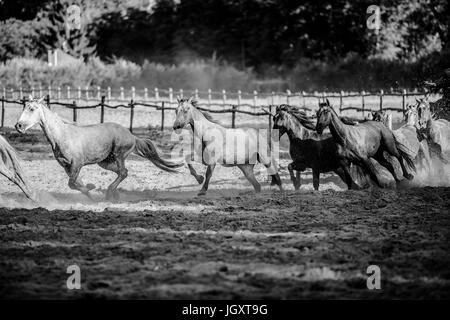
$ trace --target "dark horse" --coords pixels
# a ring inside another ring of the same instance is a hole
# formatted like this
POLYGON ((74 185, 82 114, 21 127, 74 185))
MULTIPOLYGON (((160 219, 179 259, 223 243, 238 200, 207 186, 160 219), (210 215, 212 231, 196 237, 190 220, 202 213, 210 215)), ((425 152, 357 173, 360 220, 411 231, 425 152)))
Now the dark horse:
POLYGON ((397 147, 395 138, 390 130, 383 124, 379 122, 371 121, 364 122, 357 125, 345 125, 331 106, 327 98, 326 103, 321 103, 317 115, 317 121, 316 128, 317 132, 322 133, 325 128, 329 126, 332 135, 337 145, 337 149, 339 161, 346 172, 345 173, 348 182, 351 177, 348 171, 350 163, 354 163, 363 167, 378 186, 382 187, 382 184, 378 177, 376 168, 370 160, 371 157, 376 160, 390 172, 396 181, 398 181, 394 168, 391 163, 385 160, 382 152, 386 151, 392 156, 398 159, 402 169, 403 175, 406 179, 411 180, 414 176, 409 174, 403 162, 404 159, 410 167, 415 169, 413 159, 406 153, 397 147))
POLYGON ((315 130, 315 125, 305 112, 288 105, 281 105, 276 108, 276 113, 273 118, 274 125, 273 128, 278 129, 280 139, 285 133, 289 136, 290 146, 289 151, 293 162, 288 165, 290 176, 296 190, 300 189, 300 172, 308 168, 312 168, 313 178, 313 185, 315 190, 319 189, 320 174, 333 171, 346 183, 349 189, 359 189, 359 186, 351 179, 347 181, 344 169, 340 163, 337 152, 337 146, 331 134, 318 134, 315 130), (298 172, 294 176, 294 170, 298 172))

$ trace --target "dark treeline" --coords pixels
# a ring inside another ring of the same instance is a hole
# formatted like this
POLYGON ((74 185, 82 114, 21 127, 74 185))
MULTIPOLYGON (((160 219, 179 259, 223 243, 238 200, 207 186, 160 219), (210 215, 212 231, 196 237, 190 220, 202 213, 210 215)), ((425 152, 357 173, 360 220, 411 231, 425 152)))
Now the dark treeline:
MULTIPOLYGON (((373 76, 375 82, 393 86, 397 83, 403 83, 412 77, 417 81, 445 66, 448 60, 449 42, 450 10, 448 0, 387 0, 377 3, 381 10, 381 28, 377 31, 368 29, 366 22, 369 16, 365 11, 374 2, 370 0, 353 1, 339 0, 334 1, 312 0, 302 1, 284 0, 157 0, 151 8, 148 0, 92 0, 1 0, 0 5, 0 60, 5 61, 15 56, 43 57, 49 48, 62 47, 71 54, 86 59, 95 55, 106 61, 119 57, 142 65, 145 60, 165 64, 203 60, 229 64, 241 70, 247 70, 265 78, 281 77, 302 83, 316 77, 339 77, 339 73, 354 76, 353 72, 378 72, 390 70, 394 73, 385 81, 377 75, 373 76), (78 4, 82 9, 82 28, 68 33, 64 29, 66 8, 72 4, 78 4)), ((360 74, 354 81, 364 83, 371 78, 360 74)))

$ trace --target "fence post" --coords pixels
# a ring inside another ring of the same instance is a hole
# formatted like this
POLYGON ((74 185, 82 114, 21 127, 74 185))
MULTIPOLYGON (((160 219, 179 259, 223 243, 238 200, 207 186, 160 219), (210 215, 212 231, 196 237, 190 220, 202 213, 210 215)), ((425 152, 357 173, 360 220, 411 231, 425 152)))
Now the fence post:
POLYGON ((51 96, 52 92, 51 94, 52 90, 52 89, 50 85, 48 87, 48 96, 51 96))
POLYGON ((180 98, 183 98, 184 94, 183 89, 180 89, 179 92, 180 98))
POLYGON ((257 104, 257 95, 258 93, 255 89, 253 92, 253 104, 256 108, 257 104))
POLYGON ((366 117, 364 116, 365 110, 365 92, 364 89, 361 93, 362 99, 362 109, 363 117, 366 117))
POLYGON ((97 98, 100 99, 101 95, 101 90, 100 86, 97 86, 97 98))
POLYGON ((39 85, 39 97, 40 99, 43 95, 42 87, 43 86, 39 85))
POLYGON ((4 102, 5 98, 5 95, 3 95, 2 98, 1 116, 1 127, 4 127, 5 110, 5 104, 4 106, 5 100, 4 102))
POLYGON ((104 108, 105 96, 102 96, 101 99, 100 107, 101 109, 100 119, 100 123, 103 123, 104 121, 104 108))
POLYGON ((86 100, 90 99, 89 98, 89 88, 87 85, 85 88, 85 92, 86 100))
POLYGON ((173 89, 171 88, 169 88, 169 107, 171 107, 173 102, 173 89))
POLYGON ((131 88, 131 98, 133 102, 135 99, 135 88, 133 85, 131 88))
POLYGON ((155 96, 156 104, 158 102, 159 98, 159 91, 157 87, 156 86, 154 90, 155 92, 155 96))
POLYGON ((344 92, 342 91, 340 91, 340 98, 339 96, 340 100, 340 108, 339 106, 340 113, 342 113, 343 103, 343 98, 344 92))
POLYGON ((195 89, 194 95, 196 100, 200 99, 199 98, 199 90, 197 89, 195 89))
POLYGON ((111 99, 111 87, 109 86, 107 87, 107 91, 108 101, 112 100, 111 99))
POLYGON ((306 91, 303 91, 301 92, 303 104, 303 108, 306 109, 305 93, 305 92, 306 91))
POLYGON ((31 94, 34 98, 35 97, 35 93, 34 86, 32 86, 31 89, 31 94))
POLYGON ((74 99, 73 104, 73 122, 77 123, 75 122, 77 122, 77 109, 76 102, 74 99))
POLYGON ((67 99, 69 100, 71 97, 71 87, 69 86, 67 86, 67 99))
POLYGON ((271 140, 272 128, 272 104, 270 104, 269 107, 269 112, 270 114, 268 115, 269 119, 269 131, 268 129, 269 135, 269 146, 271 149, 271 144, 272 138, 271 140))
POLYGON ((61 88, 59 85, 57 88, 57 98, 59 102, 61 99, 61 88))
POLYGON ((161 108, 161 131, 165 130, 164 129, 164 115, 165 103, 163 100, 161 108))
POLYGON ((406 89, 403 89, 402 92, 402 107, 403 113, 405 113, 406 107, 406 89))
POLYGON ((126 99, 124 97, 124 88, 122 87, 120 87, 120 99, 122 100, 126 99))
POLYGON ((50 109, 51 109, 50 102, 50 94, 48 94, 46 98, 47 107, 50 109))
POLYGON ((133 132, 133 126, 134 110, 134 101, 132 98, 130 105, 130 129, 129 127, 130 132, 133 132))
POLYGON ((384 110, 383 109, 383 96, 384 92, 381 88, 380 93, 380 111, 384 110))
POLYGON ((23 89, 21 86, 19 89, 20 97, 20 99, 23 99, 23 89))
POLYGON ((226 90, 222 90, 222 98, 224 107, 226 105, 226 101, 227 97, 226 94, 226 90))
POLYGON ((78 100, 81 100, 82 96, 82 93, 81 88, 82 87, 78 86, 78 100))
POLYGON ((232 127, 234 130, 235 126, 236 110, 236 106, 234 104, 232 107, 232 127))
POLYGON ((291 92, 290 90, 286 90, 286 104, 289 105, 290 105, 290 98, 291 92))
POLYGON ((3 98, 6 99, 6 89, 7 88, 3 87, 3 93, 2 91, 3 95, 3 98))
POLYGON ((211 107, 211 103, 212 93, 211 89, 208 89, 208 106, 211 107))
POLYGON ((146 88, 144 88, 144 100, 147 101, 148 99, 148 89, 146 88))

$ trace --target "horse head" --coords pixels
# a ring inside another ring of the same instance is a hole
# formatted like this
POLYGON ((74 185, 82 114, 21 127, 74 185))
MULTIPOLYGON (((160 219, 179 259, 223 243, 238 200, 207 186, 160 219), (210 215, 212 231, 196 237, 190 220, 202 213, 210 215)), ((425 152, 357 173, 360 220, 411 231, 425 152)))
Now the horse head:
POLYGON ((419 127, 419 121, 418 110, 416 106, 411 105, 407 105, 406 109, 404 112, 404 119, 407 125, 412 125, 416 127, 419 127))
POLYGON ((184 99, 177 97, 178 106, 177 107, 175 111, 176 115, 176 117, 173 125, 173 129, 175 130, 184 128, 187 124, 192 123, 193 119, 192 111, 192 107, 196 105, 196 102, 193 97, 189 97, 188 99, 184 99))
POLYGON ((274 129, 278 130, 279 134, 279 138, 280 138, 289 130, 290 126, 291 118, 290 120, 290 115, 287 111, 287 110, 289 106, 287 105, 280 105, 276 107, 276 112, 274 116, 273 117, 273 129, 274 129))
POLYGON ((432 115, 430 105, 426 98, 422 98, 420 99, 416 99, 416 105, 418 116, 418 124, 420 128, 425 128, 427 124, 428 121, 432 119, 432 115))
POLYGON ((43 115, 42 111, 44 106, 42 103, 44 100, 44 96, 39 99, 35 99, 30 95, 28 101, 26 102, 22 112, 15 126, 16 130, 21 133, 23 133, 38 123, 42 120, 43 115))
POLYGON ((325 102, 319 102, 319 108, 317 112, 317 116, 316 131, 320 134, 322 134, 323 130, 330 124, 332 117, 332 108, 328 99, 327 98, 325 102))

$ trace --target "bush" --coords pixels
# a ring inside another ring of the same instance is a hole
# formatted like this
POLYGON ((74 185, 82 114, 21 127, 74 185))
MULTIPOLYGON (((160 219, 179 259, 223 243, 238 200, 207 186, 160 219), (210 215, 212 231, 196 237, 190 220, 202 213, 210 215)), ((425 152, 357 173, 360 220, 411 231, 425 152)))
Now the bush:
POLYGON ((183 63, 177 66, 173 65, 165 65, 146 62, 141 66, 129 61, 121 59, 117 59, 108 64, 95 57, 86 63, 81 63, 49 67, 46 62, 37 59, 15 58, 0 65, 0 85, 7 87, 52 86, 79 86, 83 87, 87 86, 116 87, 122 86, 126 87, 135 86, 139 88, 147 87, 152 88, 156 87, 192 90, 196 89, 203 90, 210 88, 214 90, 243 90, 250 89, 253 77, 251 72, 240 71, 231 66, 203 62, 183 63))

